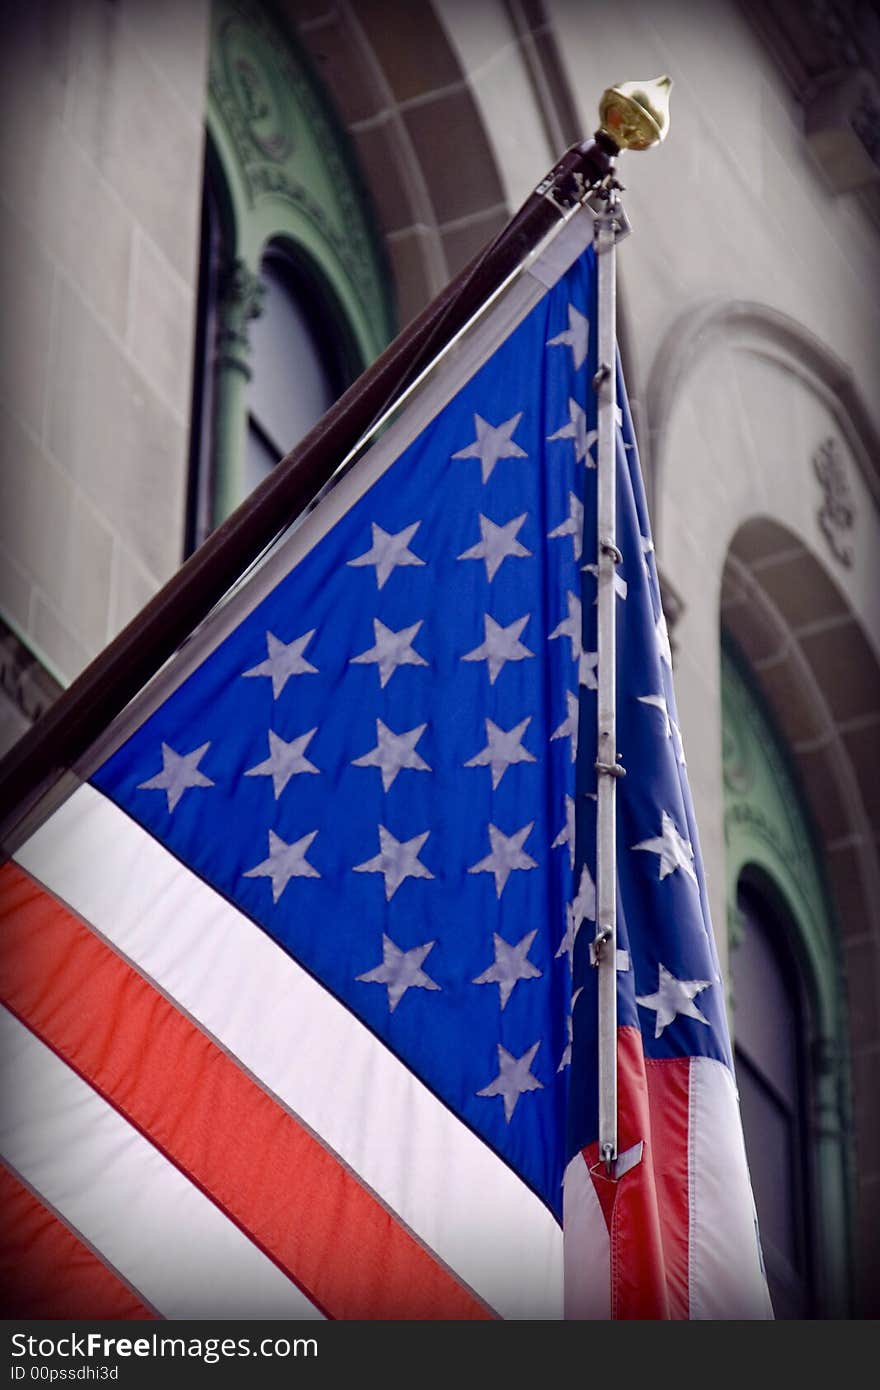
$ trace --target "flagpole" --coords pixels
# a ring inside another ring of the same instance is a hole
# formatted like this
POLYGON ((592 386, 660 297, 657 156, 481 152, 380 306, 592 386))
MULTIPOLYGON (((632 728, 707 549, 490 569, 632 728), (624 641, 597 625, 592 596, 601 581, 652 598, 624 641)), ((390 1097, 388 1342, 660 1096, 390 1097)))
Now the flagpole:
MULTIPOLYGON (((616 801, 617 780, 625 774, 616 749, 616 570, 623 557, 616 543, 616 443, 617 413, 616 366, 616 241, 630 230, 614 179, 609 179, 598 192, 595 207, 594 243, 597 265, 597 369, 592 383, 597 394, 597 732, 596 933, 590 945, 590 959, 598 974, 598 1150, 608 1178, 617 1176, 618 1142, 617 991, 617 880, 616 801)), ((662 77, 656 84, 623 84, 604 93, 600 110, 604 128, 612 129, 621 148, 646 148, 664 137, 668 124, 668 110, 658 97, 667 98, 671 80, 662 77)))
POLYGON ((12 852, 30 828, 30 814, 124 707, 158 671, 277 536, 304 510, 381 416, 510 275, 528 259, 533 249, 610 175, 619 146, 609 132, 599 130, 593 138, 572 146, 540 183, 508 225, 389 346, 228 519, 217 528, 122 632, 109 644, 0 762, 0 858, 12 852))
POLYGON ((599 1153, 610 1175, 617 1155, 617 1006, 616 973, 616 780, 622 773, 616 749, 616 689, 615 576, 621 556, 616 546, 616 484, 615 445, 617 397, 616 392, 616 240, 620 226, 617 192, 611 189, 595 221, 594 242, 597 261, 598 364, 593 384, 597 394, 597 546, 598 550, 597 729, 597 830, 596 853, 597 929, 590 956, 598 969, 598 1047, 599 1153))

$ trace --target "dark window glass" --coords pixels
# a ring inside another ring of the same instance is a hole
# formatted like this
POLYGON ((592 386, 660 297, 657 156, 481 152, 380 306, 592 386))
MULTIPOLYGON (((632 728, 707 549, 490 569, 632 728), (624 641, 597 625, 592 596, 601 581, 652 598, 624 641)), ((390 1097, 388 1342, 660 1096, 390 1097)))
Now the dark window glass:
POLYGON ((261 278, 264 289, 262 312, 250 325, 251 363, 252 376, 249 393, 249 424, 251 437, 248 449, 248 487, 254 487, 274 463, 290 450, 307 432, 336 399, 341 385, 337 354, 320 328, 319 305, 294 267, 281 253, 271 252, 262 259, 261 278))
POLYGON ((735 1011, 735 1059, 746 1145, 771 1296, 777 1318, 806 1318, 814 1315, 810 1205, 810 1155, 806 1017, 799 968, 788 944, 785 923, 772 898, 752 882, 741 882, 737 899, 743 928, 742 938, 730 953, 735 1011))
POLYGON ((185 535, 185 554, 189 555, 211 530, 213 512, 213 431, 216 394, 214 370, 217 330, 217 303, 222 272, 228 258, 217 190, 217 181, 206 158, 203 189, 199 277, 194 358, 190 456, 190 472, 185 535))

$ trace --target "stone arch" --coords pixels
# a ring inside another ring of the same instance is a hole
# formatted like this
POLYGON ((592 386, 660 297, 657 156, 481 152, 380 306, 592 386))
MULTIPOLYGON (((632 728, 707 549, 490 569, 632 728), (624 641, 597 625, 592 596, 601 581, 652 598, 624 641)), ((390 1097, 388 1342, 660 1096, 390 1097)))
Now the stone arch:
POLYGON ((395 278, 400 321, 405 322, 445 285, 453 272, 508 219, 495 160, 467 80, 431 4, 414 6, 401 0, 336 5, 288 0, 277 7, 298 35, 350 135, 375 204, 395 278))
MULTIPOLYGON (((506 224, 511 213, 493 139, 485 125, 474 73, 467 71, 442 19, 442 3, 378 0, 279 0, 277 10, 294 29, 331 97, 353 143, 378 214, 395 280, 400 323, 405 324, 506 224)), ((505 7, 509 56, 521 62, 537 123, 543 125, 551 144, 575 139, 576 118, 543 4, 505 7)), ((551 159, 563 152, 555 147, 551 159)))
POLYGON ((848 939, 870 933, 880 945, 880 885, 875 840, 880 827, 880 798, 877 771, 880 766, 880 665, 844 595, 815 554, 785 526, 767 517, 756 517, 739 528, 730 545, 724 572, 721 599, 721 623, 743 652, 789 750, 817 830, 843 936, 848 939))
POLYGON ((655 358, 646 387, 647 430, 646 451, 650 459, 650 489, 653 502, 662 506, 665 453, 670 417, 690 374, 697 362, 720 346, 733 343, 799 377, 810 392, 824 404, 839 427, 875 501, 880 503, 880 438, 858 390, 853 372, 844 361, 804 326, 790 316, 759 302, 744 300, 712 300, 687 310, 670 328, 655 358))

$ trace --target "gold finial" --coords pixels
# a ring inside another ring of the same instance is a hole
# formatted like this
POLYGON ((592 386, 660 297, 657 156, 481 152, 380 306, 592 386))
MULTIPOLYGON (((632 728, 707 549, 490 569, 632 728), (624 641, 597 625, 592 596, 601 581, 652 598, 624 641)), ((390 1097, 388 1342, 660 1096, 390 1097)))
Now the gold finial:
POLYGON ((605 90, 600 102, 600 128, 622 149, 645 150, 665 139, 669 124, 669 95, 672 85, 672 79, 664 75, 655 80, 644 82, 632 81, 605 90))

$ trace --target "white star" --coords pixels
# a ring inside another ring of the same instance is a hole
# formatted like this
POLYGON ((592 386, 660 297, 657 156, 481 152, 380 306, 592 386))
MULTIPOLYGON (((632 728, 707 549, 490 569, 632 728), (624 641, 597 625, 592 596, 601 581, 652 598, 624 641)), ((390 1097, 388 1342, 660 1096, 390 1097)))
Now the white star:
POLYGON ((314 830, 290 845, 285 842, 271 829, 268 833, 269 843, 269 857, 250 870, 244 873, 244 877, 267 877, 271 879, 273 902, 277 903, 281 895, 292 877, 306 877, 317 878, 322 876, 305 860, 305 854, 318 832, 314 830))
POLYGON ((516 984, 520 981, 542 977, 542 972, 526 958, 537 933, 537 928, 522 937, 515 946, 508 943, 497 933, 493 933, 495 959, 493 964, 471 982, 476 984, 497 983, 499 987, 500 1007, 504 1009, 516 984))
POLYGON ((441 988, 420 968, 436 941, 425 943, 403 952, 388 936, 383 933, 383 962, 371 970, 356 977, 357 981, 379 983, 387 986, 389 1010, 393 1013, 406 991, 414 987, 435 991, 441 988))
POLYGON ((173 812, 186 790, 191 787, 210 787, 216 784, 198 769, 198 764, 210 746, 209 741, 186 755, 180 755, 163 741, 161 747, 163 766, 161 771, 148 780, 138 785, 138 789, 153 789, 166 791, 168 812, 173 812))
POLYGON ((560 1072, 567 1068, 571 1063, 573 1040, 573 1013, 569 1012, 566 1020, 568 1036, 568 1040, 556 1072, 560 1072))
POLYGON ((636 997, 636 1002, 644 1008, 656 1011, 655 1038, 659 1038, 665 1028, 680 1014, 712 1026, 693 1002, 696 994, 709 987, 715 982, 702 980, 684 981, 676 979, 662 964, 658 962, 658 989, 654 994, 636 997))
POLYGON ((669 716, 665 698, 662 694, 637 697, 639 702, 655 707, 660 711, 664 721, 664 732, 667 737, 671 737, 670 717, 669 716))
POLYGON ((388 628, 379 619, 373 619, 375 642, 373 647, 350 659, 350 664, 368 664, 373 663, 378 664, 381 688, 385 687, 398 667, 402 665, 429 666, 428 662, 412 648, 412 644, 422 625, 422 620, 397 632, 388 628))
POLYGON ((548 534, 548 538, 557 538, 571 535, 573 550, 573 557, 576 562, 581 558, 583 547, 584 506, 574 493, 569 492, 569 515, 567 520, 559 525, 548 534))
POLYGON ((585 361, 588 349, 590 324, 588 319, 573 305, 568 304, 568 330, 560 333, 546 342, 548 346, 559 345, 566 345, 571 348, 573 365, 575 370, 579 369, 585 361))
POLYGON ((596 672, 598 661, 598 652, 581 652, 579 660, 579 684, 588 689, 598 690, 598 682, 596 672))
POLYGON ((367 552, 346 563, 351 567, 374 566, 376 570, 377 587, 381 590, 396 566, 423 566, 426 562, 409 550, 409 544, 421 523, 417 522, 392 535, 376 524, 371 522, 372 538, 372 546, 367 552))
POLYGON ((582 650, 581 640, 582 628, 582 607, 580 598, 569 590, 567 596, 568 617, 558 624, 554 631, 550 633, 550 641, 562 637, 568 637, 571 643, 571 661, 579 661, 582 650))
POLYGON ((524 458, 528 456, 520 446, 513 441, 512 436, 522 417, 523 411, 518 413, 498 426, 489 425, 480 415, 475 413, 474 420, 476 435, 474 442, 453 454, 452 459, 480 458, 483 484, 487 482, 498 460, 508 458, 524 458))
POLYGON ((583 865, 577 894, 571 905, 572 914, 575 936, 579 930, 584 920, 596 921, 596 892, 595 885, 587 866, 583 865))
POLYGON ((430 879, 436 877, 419 861, 418 856, 431 832, 427 831, 405 842, 398 841, 383 825, 379 825, 380 853, 372 859, 354 867, 354 871, 384 874, 386 901, 390 900, 407 877, 430 879))
POLYGON ((532 553, 525 548, 516 538, 527 516, 526 512, 502 526, 498 525, 480 513, 479 520, 482 540, 458 556, 458 560, 469 559, 484 559, 486 567, 487 578, 490 583, 506 557, 530 557, 532 553))
POLYGON ((661 836, 643 841, 630 848, 655 853, 660 856, 659 869, 660 881, 680 867, 696 884, 697 878, 694 868, 694 854, 691 844, 679 832, 669 814, 664 810, 662 814, 661 827, 661 836))
POLYGON ((551 848, 569 846, 570 867, 574 870, 575 860, 575 799, 566 793, 565 798, 566 822, 552 843, 551 848))
POLYGON ((353 760, 353 766, 373 767, 381 768, 383 790, 387 792, 402 769, 433 771, 415 750, 416 745, 427 726, 426 722, 402 734, 395 734, 377 717, 376 722, 377 746, 361 757, 353 760))
POLYGON ((498 786, 509 765, 525 762, 537 762, 536 758, 522 746, 522 739, 525 731, 531 721, 531 717, 527 717, 509 731, 504 731, 490 719, 485 719, 486 732, 488 741, 486 747, 463 765, 467 767, 484 766, 491 766, 493 791, 498 786))
POLYGON ((539 1039, 518 1059, 513 1057, 501 1044, 497 1044, 499 1072, 495 1080, 475 1094, 482 1097, 492 1097, 499 1096, 503 1097, 505 1120, 509 1124, 521 1094, 538 1089, 543 1089, 543 1085, 531 1073, 531 1066, 540 1045, 539 1039))
POLYGON ((317 730, 317 726, 289 743, 282 739, 272 729, 268 729, 268 736, 270 755, 268 759, 245 772, 246 776, 271 775, 273 779, 274 797, 278 799, 292 776, 303 773, 317 774, 320 770, 316 767, 304 756, 306 748, 317 730))
POLYGON ((481 645, 461 657, 462 661, 487 661, 490 681, 493 685, 507 661, 519 661, 535 655, 518 640, 531 615, 527 614, 516 620, 507 627, 501 627, 490 615, 484 614, 485 640, 481 645))
POLYGON ((496 896, 500 898, 510 875, 515 870, 530 870, 537 867, 537 862, 524 852, 523 846, 534 826, 534 820, 510 836, 506 836, 491 822, 488 827, 492 853, 468 869, 469 873, 489 872, 495 876, 496 896))
POLYGON ((571 741, 571 761, 576 762, 578 737, 578 720, 579 704, 577 696, 571 692, 566 691, 567 717, 551 735, 551 740, 569 737, 571 741))
POLYGON ((650 579, 650 567, 648 561, 648 556, 654 552, 654 545, 650 536, 640 536, 640 546, 642 558, 642 562, 646 573, 650 579))
POLYGON ((555 954, 556 959, 567 954, 570 970, 573 975, 573 960, 574 942, 576 934, 572 916, 571 906, 569 903, 566 907, 566 931, 555 954))
POLYGON ((673 745, 676 751, 676 758, 678 763, 683 766, 686 766, 686 760, 683 745, 683 741, 679 727, 674 719, 669 715, 670 728, 673 740, 673 745))
POLYGON ((266 636, 268 656, 263 662, 242 673, 246 677, 268 676, 272 679, 273 699, 277 700, 290 676, 306 673, 316 673, 317 669, 303 657, 304 650, 314 635, 315 628, 307 633, 287 644, 279 641, 271 631, 267 631, 266 636))
POLYGON ((569 964, 573 971, 573 954, 575 940, 584 920, 596 921, 596 889, 588 868, 583 865, 577 894, 571 904, 567 907, 567 925, 566 932, 556 953, 556 959, 567 953, 569 958, 569 964))
POLYGON ((662 714, 664 721, 664 731, 667 737, 672 738, 677 762, 682 765, 686 765, 680 729, 669 713, 665 697, 660 694, 641 697, 637 697, 640 702, 657 708, 662 714))
POLYGON ((587 467, 595 468, 596 465, 589 451, 598 436, 596 431, 586 431, 586 415, 582 407, 573 398, 569 398, 569 422, 548 437, 548 441, 572 439, 576 462, 584 461, 587 467))
POLYGON ((659 617, 656 621, 655 628, 661 658, 672 670, 672 654, 665 615, 661 609, 659 617))
MULTIPOLYGON (((627 598, 628 587, 627 582, 619 572, 619 570, 615 569, 614 576, 614 589, 617 596, 623 600, 627 598)), ((598 580, 598 564, 586 564, 581 568, 585 571, 591 573, 598 580)))

